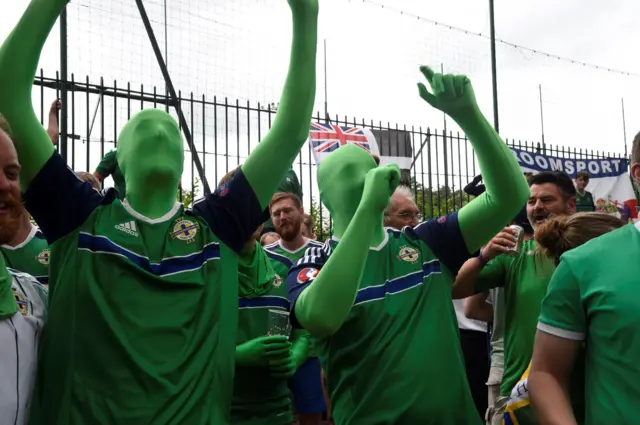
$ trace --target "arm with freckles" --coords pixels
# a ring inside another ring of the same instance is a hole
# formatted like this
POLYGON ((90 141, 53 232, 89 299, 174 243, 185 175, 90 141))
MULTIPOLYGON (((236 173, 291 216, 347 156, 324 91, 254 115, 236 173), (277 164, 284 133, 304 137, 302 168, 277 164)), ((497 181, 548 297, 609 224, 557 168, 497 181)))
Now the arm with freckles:
POLYGON ((265 208, 308 137, 316 89, 316 57, 318 18, 318 0, 289 0, 293 18, 293 38, 289 68, 275 120, 270 130, 242 166, 242 170, 258 199, 261 206, 265 208))
POLYGON ((32 106, 31 93, 35 74, 42 49, 53 26, 68 0, 31 0, 21 18, 0 48, 0 80, 3 84, 0 93, 0 112, 10 124, 21 166, 21 183, 25 191, 31 181, 54 153, 54 147, 47 132, 40 123, 32 106))

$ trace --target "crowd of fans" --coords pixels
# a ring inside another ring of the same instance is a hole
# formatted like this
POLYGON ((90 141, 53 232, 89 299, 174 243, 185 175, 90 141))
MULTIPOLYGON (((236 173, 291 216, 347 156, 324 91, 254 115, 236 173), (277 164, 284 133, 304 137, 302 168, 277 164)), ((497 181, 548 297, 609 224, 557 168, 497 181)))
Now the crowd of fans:
MULTIPOLYGON (((291 165, 307 139, 315 93, 318 0, 289 0, 294 24, 291 63, 274 125, 244 163, 225 175, 214 191, 188 208, 176 201, 185 161, 180 126, 161 109, 142 110, 122 128, 116 150, 107 154, 93 173, 73 172, 56 152, 58 100, 51 105, 49 128, 45 130, 34 115, 29 90, 43 44, 68 0, 32 0, 0 52, 0 218, 0 425, 174 425, 307 425, 328 422, 340 425, 479 425, 565 425, 636 424, 640 371, 634 360, 640 353, 640 296, 636 288, 640 267, 640 226, 594 210, 587 173, 577 173, 575 180, 558 171, 524 175, 511 152, 479 110, 470 80, 463 76, 438 74, 426 66, 419 68, 429 85, 418 84, 420 98, 456 121, 472 143, 482 173, 464 190, 475 197, 457 212, 426 220, 409 187, 400 186, 400 170, 352 143, 339 147, 317 166, 319 193, 332 218, 331 235, 324 242, 315 239, 313 216, 303 210, 302 188, 291 165), (107 176, 113 176, 115 188, 102 188, 107 176)), ((640 181, 640 132, 634 139, 629 169, 635 181, 640 181)))

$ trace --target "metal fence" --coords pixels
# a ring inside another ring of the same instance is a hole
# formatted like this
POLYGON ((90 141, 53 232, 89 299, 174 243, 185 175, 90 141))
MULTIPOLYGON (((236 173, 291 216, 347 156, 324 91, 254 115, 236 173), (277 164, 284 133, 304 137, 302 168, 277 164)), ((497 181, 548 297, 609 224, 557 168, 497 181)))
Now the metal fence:
MULTIPOLYGON (((439 130, 428 127, 400 125, 346 117, 322 117, 318 114, 313 118, 317 122, 330 122, 337 125, 365 127, 374 131, 382 156, 405 156, 411 158, 412 167, 403 173, 404 184, 410 184, 416 195, 417 204, 427 218, 460 209, 470 198, 460 190, 478 173, 473 147, 463 134, 439 130)), ((77 81, 72 74, 66 85, 68 93, 67 102, 60 115, 62 131, 58 147, 74 170, 92 172, 106 152, 116 147, 119 131, 132 114, 144 108, 164 108, 175 117, 175 109, 170 98, 165 95, 165 88, 123 85, 117 82, 94 84, 87 78, 77 81)), ((202 95, 179 93, 178 97, 209 186, 213 187, 225 173, 242 163, 270 127, 275 116, 275 106, 246 103, 202 95)), ((309 148, 304 147, 293 165, 303 187, 305 210, 314 210, 317 219, 326 224, 328 213, 321 206, 315 177, 315 163, 309 148)), ((508 145, 533 152, 574 159, 623 158, 621 154, 548 145, 517 140, 507 140, 508 145)), ((34 102, 39 102, 42 122, 48 114, 47 105, 54 100, 65 83, 58 78, 46 78, 41 72, 34 82, 34 102)), ((202 188, 191 153, 186 147, 185 156, 186 163, 182 187, 201 193, 202 188)))

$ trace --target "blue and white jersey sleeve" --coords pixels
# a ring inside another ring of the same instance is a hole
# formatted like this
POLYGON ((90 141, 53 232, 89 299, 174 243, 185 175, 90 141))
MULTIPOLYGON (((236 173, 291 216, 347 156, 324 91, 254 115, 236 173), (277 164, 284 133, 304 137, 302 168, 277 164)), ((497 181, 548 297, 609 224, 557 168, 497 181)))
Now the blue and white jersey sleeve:
POLYGON ((90 183, 81 181, 69 167, 58 153, 54 153, 31 182, 27 191, 23 196, 25 206, 36 222, 50 245, 79 228, 99 205, 112 202, 116 195, 113 190, 104 196, 94 190, 90 183))
POLYGON ((239 169, 231 180, 206 197, 194 202, 193 212, 204 219, 209 225, 216 236, 225 244, 238 253, 242 250, 244 245, 261 224, 265 222, 269 217, 268 209, 262 209, 254 192, 241 169, 239 169))
POLYGON ((441 263, 445 265, 455 276, 461 267, 472 255, 468 252, 464 238, 460 229, 458 218, 458 213, 457 211, 448 215, 425 221, 413 228, 405 228, 406 235, 420 240, 427 244, 431 250, 441 263))
POLYGON ((311 285, 328 259, 329 256, 326 251, 327 247, 315 246, 307 249, 304 256, 290 269, 286 281, 287 292, 291 308, 291 322, 294 327, 301 328, 299 323, 295 316, 295 304, 299 296, 307 287, 311 285))

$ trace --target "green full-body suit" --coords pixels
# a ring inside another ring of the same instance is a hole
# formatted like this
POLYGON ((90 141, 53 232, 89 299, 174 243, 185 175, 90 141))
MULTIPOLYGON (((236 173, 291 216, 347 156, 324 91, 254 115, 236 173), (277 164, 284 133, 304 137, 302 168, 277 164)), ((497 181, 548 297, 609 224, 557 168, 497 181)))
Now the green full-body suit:
POLYGON ((284 282, 275 272, 263 248, 258 244, 254 243, 241 253, 239 263, 239 282, 238 305, 239 309, 238 332, 236 338, 236 366, 231 413, 232 424, 241 425, 288 425, 293 422, 290 394, 287 381, 307 359, 309 350, 309 341, 307 332, 301 329, 293 330, 290 337, 279 335, 268 335, 270 310, 289 311, 284 282))
POLYGON ((143 110, 131 118, 118 137, 117 160, 126 181, 127 193, 123 201, 88 191, 66 169, 35 114, 30 94, 42 47, 68 0, 32 0, 0 49, 0 112, 10 122, 21 166, 21 182, 26 204, 52 246, 49 319, 43 340, 31 418, 31 424, 113 424, 126 425, 149 424, 226 424, 228 417, 232 387, 237 313, 238 254, 244 241, 266 217, 267 204, 307 138, 315 96, 318 0, 289 0, 293 21, 293 38, 289 68, 274 125, 244 163, 238 177, 225 188, 207 197, 192 214, 174 202, 184 163, 184 149, 179 127, 170 115, 159 109, 143 110), (238 206, 246 201, 255 212, 238 211, 238 206), (185 264, 186 260, 198 262, 196 269, 185 264), (49 207, 42 205, 42 199, 51 199, 49 207), (60 194, 57 204, 51 196, 60 194), (241 223, 239 217, 252 215, 241 223), (51 182, 53 175, 62 180, 51 182))
POLYGON ((457 268, 506 225, 528 199, 529 189, 514 157, 478 109, 470 82, 466 77, 436 74, 424 66, 422 71, 431 85, 432 95, 423 84, 419 85, 421 98, 451 116, 466 133, 474 148, 486 185, 486 192, 454 214, 399 231, 383 228, 383 213, 399 180, 399 172, 396 166, 377 167, 371 156, 359 147, 348 145, 340 148, 321 163, 318 170, 318 184, 322 198, 333 218, 334 236, 322 249, 312 248, 289 273, 287 284, 295 322, 310 332, 326 374, 336 424, 367 425, 400 424, 443 425, 475 425, 481 423, 468 388, 451 297, 451 288, 457 268))

